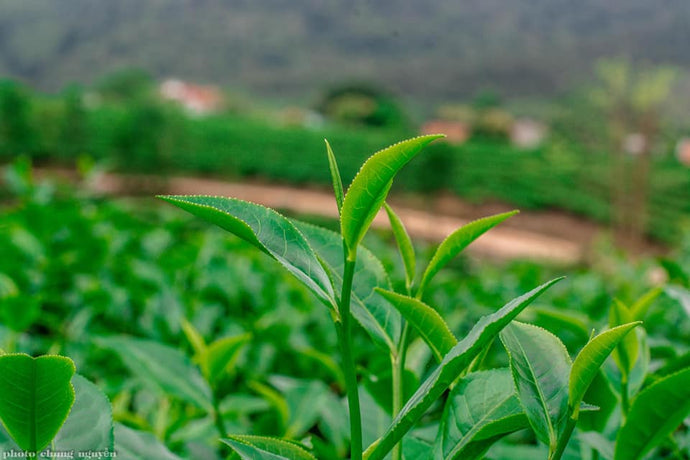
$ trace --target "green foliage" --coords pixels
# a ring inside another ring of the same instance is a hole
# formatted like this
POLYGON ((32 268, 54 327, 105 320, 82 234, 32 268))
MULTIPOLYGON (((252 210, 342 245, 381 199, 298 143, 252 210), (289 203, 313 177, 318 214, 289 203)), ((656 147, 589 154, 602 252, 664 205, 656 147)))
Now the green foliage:
POLYGON ((75 400, 75 391, 71 383, 75 370, 74 363, 68 358, 57 356, 43 356, 36 358, 23 354, 5 354, 0 357, 0 373, 3 377, 0 381, 0 419, 10 435, 20 448, 28 452, 37 453, 48 445, 63 425, 75 400))
POLYGON ((236 435, 223 440, 223 442, 227 444, 235 450, 243 460, 315 460, 314 456, 310 454, 303 448, 293 443, 277 439, 254 436, 242 436, 236 435))

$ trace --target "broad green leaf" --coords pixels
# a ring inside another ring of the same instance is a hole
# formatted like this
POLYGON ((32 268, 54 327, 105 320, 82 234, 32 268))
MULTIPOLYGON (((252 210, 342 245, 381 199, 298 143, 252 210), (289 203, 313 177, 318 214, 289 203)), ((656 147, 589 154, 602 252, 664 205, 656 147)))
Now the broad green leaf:
POLYGON ((495 336, 537 297, 562 278, 558 278, 548 282, 511 301, 495 313, 481 318, 464 338, 446 355, 442 361, 407 402, 384 435, 379 441, 367 449, 366 456, 369 460, 381 460, 414 424, 441 395, 482 350, 491 343, 495 336))
POLYGON ((75 395, 71 380, 75 372, 75 366, 71 359, 60 356, 47 355, 34 358, 25 354, 4 354, 0 358, 0 419, 9 434, 20 448, 29 452, 39 452, 50 443, 64 423, 74 402, 75 395))
POLYGON ((610 382, 605 375, 601 368, 599 369, 586 392, 583 399, 600 408, 596 411, 580 412, 577 424, 578 428, 584 431, 603 431, 611 415, 619 403, 618 398, 612 387, 610 382))
POLYGON ((113 421, 111 405, 105 394, 95 385, 77 373, 71 380, 75 391, 75 400, 68 417, 53 441, 53 451, 95 452, 114 452, 113 421))
POLYGON ((344 194, 341 176, 339 170, 335 156, 329 143, 327 140, 325 140, 329 165, 334 193, 339 214, 340 213, 343 205, 344 198, 344 194))
POLYGON ((434 254, 423 275, 420 283, 418 292, 421 297, 428 284, 435 275, 449 262, 470 244, 486 232, 498 224, 510 217, 518 213, 517 211, 508 212, 476 220, 467 224, 456 230, 441 243, 434 254))
POLYGON ((248 343, 251 338, 251 334, 247 333, 242 335, 221 338, 211 343, 206 349, 204 356, 202 368, 204 375, 208 381, 214 382, 223 376, 224 372, 234 365, 242 348, 248 343))
POLYGON ((401 220, 390 206, 384 202, 384 206, 389 219, 390 224, 399 249, 405 270, 406 282, 406 287, 409 290, 413 284, 416 272, 416 262, 414 248, 411 240, 401 220))
MULTIPOLYGON (((627 382, 630 373, 633 369, 637 360, 638 352, 638 341, 636 335, 634 334, 627 334, 618 344, 612 355, 620 370, 622 375, 623 381, 627 382)), ((630 310, 626 306, 616 299, 610 308, 609 325, 612 328, 633 322, 633 316, 630 310)))
POLYGON ((207 411, 212 411, 212 396, 210 388, 198 370, 185 355, 175 348, 152 341, 127 337, 98 338, 96 342, 116 352, 134 376, 138 378, 144 384, 165 395, 171 395, 207 411))
POLYGON ((423 339, 429 346, 439 362, 442 361, 444 356, 457 344, 457 340, 448 327, 444 320, 435 310, 418 299, 377 288, 376 291, 389 301, 418 332, 423 339))
POLYGON ((161 196, 161 198, 238 236, 271 256, 311 290, 325 304, 335 308, 333 288, 327 274, 313 251, 304 237, 287 218, 271 209, 252 203, 232 198, 205 196, 161 196))
POLYGON ((568 380, 570 372, 571 360, 562 342, 553 334, 539 327, 522 323, 514 322, 502 330, 500 337, 509 355, 510 365, 518 395, 526 415, 538 438, 548 446, 551 452, 555 447, 568 415, 568 380))
POLYGON ((635 322, 616 327, 600 334, 585 345, 574 361, 570 372, 569 383, 569 398, 568 402, 569 406, 573 412, 571 416, 577 420, 580 405, 585 393, 596 376, 604 362, 623 338, 633 329, 641 323, 635 322))
POLYGON ((421 149, 434 140, 444 136, 441 135, 430 135, 416 137, 393 145, 374 154, 365 162, 348 189, 345 196, 341 212, 341 233, 348 250, 347 259, 354 260, 358 244, 362 239, 382 205, 391 186, 394 177, 400 169, 412 159, 421 149))
POLYGON ((285 397, 282 394, 271 387, 260 382, 253 381, 248 383, 249 388, 250 388, 264 398, 276 411, 279 417, 281 423, 281 427, 287 427, 290 414, 290 409, 285 397))
POLYGON ((288 408, 288 421, 283 437, 287 439, 296 438, 302 436, 311 428, 316 424, 323 401, 325 401, 330 391, 326 384, 317 380, 304 380, 292 379, 287 377, 275 376, 270 379, 271 384, 279 390, 284 397, 288 408))
POLYGON ((406 460, 433 460, 433 445, 426 441, 413 436, 409 436, 403 439, 403 458, 406 460))
POLYGON ((690 368, 664 378, 656 382, 644 390, 633 400, 625 423, 618 433, 615 450, 615 460, 634 460, 642 458, 652 449, 657 446, 676 430, 681 423, 690 413, 690 368))
POLYGON ((116 422, 114 429, 115 444, 118 460, 149 460, 153 459, 160 460, 181 460, 181 458, 174 454, 151 433, 135 430, 116 422))
POLYGON ((458 382, 451 392, 446 402, 436 443, 437 458, 448 459, 468 459, 466 449, 471 443, 490 439, 497 439, 509 433, 530 426, 518 399, 509 369, 494 369, 469 374, 458 382))
POLYGON ((571 331, 581 340, 585 342, 589 340, 591 332, 590 327, 591 320, 588 315, 580 312, 560 308, 537 306, 528 308, 521 317, 524 321, 537 324, 549 330, 567 330, 571 331))
POLYGON ((315 460, 317 459, 299 444, 279 439, 259 436, 239 435, 236 435, 220 440, 229 446, 244 460, 315 460))
POLYGON ((630 307, 630 311, 634 320, 643 320, 652 304, 659 296, 663 292, 663 288, 659 287, 655 287, 647 292, 634 303, 630 307))
MULTIPOLYGON (((397 354, 397 345, 401 331, 401 315, 388 302, 375 292, 374 288, 390 289, 390 282, 381 262, 369 251, 362 246, 355 268, 353 289, 351 297, 351 313, 356 320, 371 337, 378 346, 393 354, 397 354)), ((295 226, 303 233, 332 277, 335 289, 340 291, 342 287, 342 275, 344 268, 344 262, 342 238, 335 232, 302 222, 293 221, 295 226)))

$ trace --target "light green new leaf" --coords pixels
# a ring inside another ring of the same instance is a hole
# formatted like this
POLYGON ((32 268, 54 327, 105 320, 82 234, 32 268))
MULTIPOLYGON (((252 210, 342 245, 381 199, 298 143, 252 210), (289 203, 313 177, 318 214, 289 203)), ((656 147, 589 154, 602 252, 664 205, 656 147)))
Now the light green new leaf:
POLYGON ((408 290, 410 289, 414 280, 416 272, 416 262, 414 248, 411 240, 400 218, 387 203, 383 203, 387 213, 392 230, 398 246, 405 270, 406 282, 406 286, 408 290))
POLYGON ((421 136, 397 143, 372 155, 363 165, 351 184, 345 196, 341 212, 341 232, 348 250, 348 259, 353 260, 359 243, 362 239, 382 205, 391 186, 393 179, 397 172, 425 147, 429 143, 444 135, 421 136))
MULTIPOLYGON (((628 377, 635 365, 638 355, 638 341, 636 335, 634 334, 627 334, 618 344, 612 355, 620 370, 622 375, 623 381, 628 381, 628 377)), ((611 307, 609 318, 609 326, 612 328, 633 322, 633 316, 630 310, 622 303, 615 298, 611 307)))
POLYGON ((139 378, 142 383, 163 394, 171 395, 207 411, 212 411, 212 397, 211 390, 199 371, 184 354, 172 347, 154 341, 124 337, 97 338, 97 343, 116 352, 135 377, 139 378))
POLYGON ((422 277, 419 287, 419 294, 422 295, 426 287, 431 280, 448 262, 454 258, 464 249, 483 234, 498 224, 510 217, 518 213, 518 211, 508 212, 476 220, 465 225, 455 231, 442 242, 437 249, 427 267, 422 277))
POLYGON ((469 374, 457 383, 451 392, 446 403, 435 446, 437 457, 444 460, 461 459, 469 459, 466 449, 471 443, 491 439, 497 440, 503 435, 528 427, 529 424, 518 399, 509 369, 493 369, 469 374))
POLYGON ((418 332, 423 339, 429 346, 437 359, 440 362, 447 353, 457 344, 457 340, 450 330, 441 316, 431 307, 417 299, 390 291, 388 291, 377 288, 376 291, 389 301, 418 332))
POLYGON ((181 458, 174 454, 151 433, 135 430, 127 427, 119 423, 115 423, 114 433, 117 456, 117 460, 149 460, 153 459, 160 460, 181 460, 181 458))
POLYGON ((564 345, 555 335, 537 326, 515 322, 506 327, 499 335, 509 355, 510 365, 519 399, 538 439, 545 443, 551 451, 556 447, 559 436, 568 417, 568 381, 571 365, 571 360, 564 345))
POLYGON ((191 323, 186 319, 183 318, 181 321, 181 327, 188 341, 192 347, 194 351, 195 355, 195 360, 201 360, 203 356, 206 352, 207 346, 202 336, 192 323, 191 323))
POLYGON ((657 446, 676 430, 681 423, 690 413, 690 367, 656 382, 641 392, 633 401, 625 423, 618 433, 615 450, 615 460, 634 460, 642 458, 652 449, 657 446))
MULTIPOLYGON (((401 331, 401 316, 388 302, 375 292, 373 288, 391 289, 391 284, 381 262, 369 251, 362 246, 355 268, 353 289, 351 297, 351 313, 355 319, 365 330, 376 344, 385 350, 393 354, 397 353, 397 345, 401 331)), ((332 231, 299 221, 293 221, 294 225, 303 233, 332 277, 335 289, 339 291, 342 287, 342 275, 344 268, 343 246, 341 236, 332 231)))
POLYGON ((69 415, 64 424, 54 439, 53 446, 53 451, 98 452, 108 451, 114 452, 113 421, 111 405, 105 394, 95 385, 77 373, 72 379, 72 383, 75 390, 75 400, 69 415))
POLYGON ((252 203, 232 198, 207 196, 161 196, 160 198, 173 204, 226 230, 249 242, 275 259, 304 284, 325 304, 335 309, 335 304, 333 288, 325 270, 304 237, 287 218, 268 208, 252 203))
POLYGON ((234 365, 242 348, 251 340, 251 334, 247 333, 242 335, 221 338, 213 342, 207 347, 202 360, 202 371, 209 382, 214 382, 223 376, 224 372, 234 365))
POLYGON ((407 402, 384 435, 379 441, 367 449, 366 456, 369 460, 381 460, 424 414, 426 411, 470 364, 474 358, 488 346, 498 333, 536 298, 551 286, 562 278, 558 278, 548 282, 511 301, 499 310, 492 314, 481 318, 464 338, 446 354, 442 362, 430 375, 407 402))
POLYGON ((603 363, 612 352, 621 340, 633 329, 641 323, 635 322, 616 327, 600 334, 585 345, 574 361, 570 372, 569 383, 569 398, 568 405, 573 412, 572 417, 577 420, 581 401, 585 393, 596 376, 603 363))
POLYGON ((315 460, 317 459, 299 444, 279 439, 259 436, 239 435, 235 435, 221 440, 226 444, 232 448, 243 460, 315 460))
POLYGON ((25 354, 4 354, 0 358, 0 419, 9 434, 20 448, 29 452, 39 452, 50 443, 64 423, 74 402, 75 395, 71 380, 75 372, 75 366, 71 359, 60 356, 47 355, 34 358, 25 354))
POLYGON ((655 287, 647 292, 634 303, 630 307, 630 311, 634 320, 643 320, 647 313, 651 305, 659 296, 663 292, 663 288, 659 287, 655 287))
POLYGON ((344 194, 341 176, 339 170, 335 156, 328 141, 325 140, 329 165, 334 193, 339 214, 342 208, 344 199, 344 194))

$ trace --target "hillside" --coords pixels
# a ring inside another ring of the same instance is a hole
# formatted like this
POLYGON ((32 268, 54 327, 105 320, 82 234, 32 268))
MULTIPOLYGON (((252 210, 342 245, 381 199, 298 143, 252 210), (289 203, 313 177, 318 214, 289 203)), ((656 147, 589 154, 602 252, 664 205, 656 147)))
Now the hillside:
POLYGON ((685 0, 667 0, 661 5, 643 0, 585 0, 577 3, 564 0, 437 0, 429 3, 416 0, 229 0, 118 0, 4 1, 0 1, 0 74, 21 79, 42 89, 55 90, 72 81, 91 82, 107 73, 123 67, 142 67, 158 77, 172 75, 280 97, 312 97, 325 86, 348 78, 378 82, 402 95, 429 100, 472 95, 481 88, 491 87, 508 96, 546 95, 556 93, 586 78, 593 62, 600 57, 623 54, 639 59, 690 67, 690 3, 685 0))

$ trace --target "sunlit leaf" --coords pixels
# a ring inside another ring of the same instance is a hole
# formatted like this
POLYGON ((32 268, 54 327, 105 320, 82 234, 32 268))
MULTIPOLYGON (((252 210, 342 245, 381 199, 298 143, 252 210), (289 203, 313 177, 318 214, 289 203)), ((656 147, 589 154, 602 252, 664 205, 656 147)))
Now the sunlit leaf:
POLYGON ((279 439, 259 436, 239 435, 235 435, 221 440, 226 444, 232 448, 243 460, 315 460, 317 459, 299 444, 279 439))
POLYGON ((387 203, 383 203, 386 210, 393 233, 398 246, 405 270, 406 284, 407 288, 410 289, 414 280, 416 272, 416 262, 414 248, 411 240, 401 220, 391 207, 387 203))
POLYGON ((336 159, 329 142, 325 140, 329 165, 334 193, 339 214, 342 208, 344 199, 344 192, 343 188, 342 181, 336 159))
POLYGON ((363 165, 348 189, 345 196, 341 212, 341 232, 348 250, 348 259, 354 260, 358 244, 362 239, 382 205, 392 184, 393 179, 399 170, 413 158, 425 146, 443 135, 421 136, 397 143, 372 155, 363 165))

